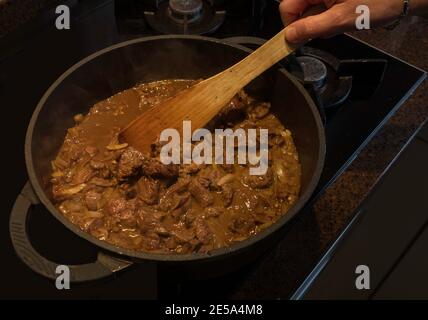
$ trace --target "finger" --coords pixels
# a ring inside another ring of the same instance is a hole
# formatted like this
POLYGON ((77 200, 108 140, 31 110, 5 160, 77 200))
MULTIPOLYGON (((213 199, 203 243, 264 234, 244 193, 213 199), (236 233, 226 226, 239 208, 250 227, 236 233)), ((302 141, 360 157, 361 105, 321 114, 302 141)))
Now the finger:
POLYGON ((286 37, 288 41, 295 43, 303 42, 314 38, 325 37, 344 32, 355 27, 355 19, 353 10, 349 10, 349 6, 337 5, 320 14, 301 19, 290 24, 286 31, 286 37))
POLYGON ((282 0, 279 7, 282 21, 284 25, 287 25, 294 21, 298 19, 301 13, 305 11, 310 5, 323 3, 323 0, 282 0))

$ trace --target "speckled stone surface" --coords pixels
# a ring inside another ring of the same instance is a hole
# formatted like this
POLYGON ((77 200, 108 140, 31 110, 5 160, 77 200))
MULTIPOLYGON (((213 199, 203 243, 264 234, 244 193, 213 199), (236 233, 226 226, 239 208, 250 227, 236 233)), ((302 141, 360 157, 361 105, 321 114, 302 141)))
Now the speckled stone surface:
POLYGON ((36 16, 39 11, 57 1, 55 0, 0 0, 0 37, 1 37, 14 30, 21 25, 36 16))
MULTIPOLYGON (((334 237, 368 193, 390 163, 419 126, 428 118, 428 81, 424 81, 412 96, 387 123, 363 151, 343 175, 328 189, 326 193, 316 204, 316 216, 319 224, 321 246, 325 244, 334 237)), ((354 36, 373 45, 422 69, 428 70, 428 18, 412 17, 403 22, 395 29, 391 31, 382 29, 369 31, 350 33, 354 36)), ((399 74, 396 81, 400 79, 399 74)))

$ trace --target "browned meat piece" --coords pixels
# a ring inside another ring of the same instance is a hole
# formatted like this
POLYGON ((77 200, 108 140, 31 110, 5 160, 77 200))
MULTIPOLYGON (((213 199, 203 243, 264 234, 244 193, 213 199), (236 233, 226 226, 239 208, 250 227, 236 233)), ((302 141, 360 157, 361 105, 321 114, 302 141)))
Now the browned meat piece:
POLYGON ((90 165, 93 169, 98 170, 105 168, 105 166, 106 166, 104 162, 96 160, 94 160, 94 159, 90 161, 90 165))
POLYGON ((160 238, 155 232, 151 232, 147 234, 146 234, 143 239, 144 243, 148 250, 156 250, 160 249, 161 245, 160 238))
POLYGON ((201 172, 197 178, 198 181, 203 187, 208 188, 212 190, 219 190, 220 186, 218 185, 218 181, 221 179, 222 175, 219 170, 215 170, 212 168, 208 168, 201 172))
POLYGON ((231 102, 222 109, 218 117, 223 123, 235 122, 243 118, 248 105, 248 98, 246 94, 241 90, 231 101, 231 102))
POLYGON ((184 192, 188 190, 188 186, 191 180, 190 178, 183 178, 181 179, 180 179, 174 184, 167 189, 166 194, 180 193, 184 192))
POLYGON ((177 242, 181 243, 182 244, 190 242, 196 236, 195 234, 195 230, 192 228, 188 228, 182 223, 178 224, 176 224, 172 227, 171 232, 171 234, 176 238, 177 242))
POLYGON ((156 227, 160 227, 162 221, 166 215, 166 212, 156 210, 151 208, 145 207, 141 208, 139 208, 136 215, 137 215, 137 223, 139 228, 142 233, 153 231, 156 227))
POLYGON ((226 184, 222 186, 222 190, 221 195, 223 200, 223 204, 225 208, 231 205, 232 201, 233 201, 234 191, 233 186, 230 184, 226 184))
POLYGON ((212 240, 213 234, 211 230, 207 224, 203 219, 199 218, 195 220, 195 230, 196 238, 203 244, 207 244, 212 240))
POLYGON ((101 199, 101 194, 93 190, 89 190, 85 195, 85 203, 88 210, 93 211, 97 211, 99 208, 99 202, 101 199))
POLYGON ((158 226, 154 228, 154 232, 160 236, 163 237, 168 237, 172 234, 164 227, 162 226, 158 226))
POLYGON ((192 214, 193 209, 189 209, 185 214, 181 216, 181 219, 180 219, 183 224, 185 228, 189 229, 192 227, 195 220, 194 214, 192 214))
POLYGON ((137 207, 137 202, 135 199, 129 200, 122 198, 117 198, 108 202, 105 208, 107 213, 120 219, 120 222, 122 226, 131 228, 136 226, 137 222, 137 213, 136 215, 137 207))
POLYGON ((235 170, 235 168, 233 164, 221 164, 219 165, 225 172, 229 173, 233 173, 235 170))
POLYGON ((249 113, 249 117, 253 119, 261 119, 263 118, 269 113, 270 105, 269 103, 260 103, 253 107, 249 113))
POLYGON ((76 144, 72 143, 71 142, 68 146, 68 148, 62 150, 61 155, 61 157, 65 160, 69 162, 72 161, 76 161, 80 158, 81 158, 83 151, 82 147, 76 144))
POLYGON ((149 205, 153 205, 159 202, 160 181, 147 177, 142 177, 137 183, 138 192, 138 196, 146 203, 149 205))
POLYGON ((104 219, 100 218, 97 218, 89 225, 88 230, 92 235, 101 240, 106 240, 108 236, 108 229, 106 228, 104 219))
POLYGON ((160 162, 159 160, 151 158, 145 161, 144 162, 142 166, 144 174, 150 176, 154 177, 167 178, 174 178, 178 176, 179 172, 179 166, 174 164, 166 165, 160 162))
POLYGON ((229 228, 232 232, 240 234, 247 234, 252 228, 254 224, 254 222, 249 220, 248 218, 245 218, 241 216, 236 216, 238 217, 233 218, 229 225, 229 228))
POLYGON ((251 215, 254 221, 257 225, 264 224, 272 222, 275 216, 273 213, 268 210, 264 211, 260 211, 256 213, 256 212, 251 213, 251 215))
POLYGON ((118 166, 118 170, 117 174, 119 179, 122 180, 134 175, 139 171, 143 163, 144 158, 141 152, 129 146, 122 154, 119 161, 118 166))
POLYGON ((97 186, 102 187, 109 187, 114 186, 118 183, 113 179, 109 179, 111 180, 95 177, 88 182, 90 183, 97 186))
POLYGON ((189 191, 191 194, 202 207, 206 207, 212 204, 214 200, 212 195, 210 193, 199 181, 195 180, 193 180, 189 185, 189 191))
POLYGON ((271 169, 269 168, 265 175, 249 175, 244 177, 244 183, 254 189, 260 189, 267 188, 271 186, 273 182, 273 174, 271 169))
POLYGON ((111 215, 117 215, 121 212, 125 210, 127 207, 127 201, 123 198, 119 198, 112 200, 108 201, 105 207, 106 212, 111 215))
POLYGON ((277 134, 269 134, 268 143, 270 147, 275 146, 280 146, 284 144, 284 139, 281 135, 277 134))
POLYGON ((176 240, 176 237, 172 237, 168 236, 170 237, 166 237, 163 242, 163 246, 164 246, 171 251, 175 251, 175 249, 179 246, 176 240))
POLYGON ((167 194, 163 196, 160 200, 160 208, 164 211, 170 212, 185 205, 190 199, 190 194, 186 193, 182 195, 174 194, 167 194))
POLYGON ((111 232, 109 235, 108 241, 112 243, 113 245, 125 248, 133 248, 135 247, 133 241, 134 240, 125 233, 121 232, 111 232))
POLYGON ((74 174, 71 179, 71 183, 72 185, 76 185, 81 184, 86 182, 92 177, 96 174, 95 173, 89 166, 85 166, 82 168, 78 168, 74 174))
POLYGON ((206 166, 202 164, 200 165, 193 163, 191 164, 181 165, 179 170, 180 176, 191 175, 198 173, 199 171, 205 167, 206 166))

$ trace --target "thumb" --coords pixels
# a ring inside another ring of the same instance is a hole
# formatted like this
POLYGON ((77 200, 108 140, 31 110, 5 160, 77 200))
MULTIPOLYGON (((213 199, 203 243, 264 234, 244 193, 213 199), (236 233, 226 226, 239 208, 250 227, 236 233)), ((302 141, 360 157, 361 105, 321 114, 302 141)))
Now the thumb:
POLYGON ((287 27, 285 35, 287 40, 293 43, 297 43, 320 37, 326 37, 349 30, 354 24, 355 19, 354 14, 352 11, 347 10, 346 6, 337 5, 320 14, 300 19, 291 24, 287 27))

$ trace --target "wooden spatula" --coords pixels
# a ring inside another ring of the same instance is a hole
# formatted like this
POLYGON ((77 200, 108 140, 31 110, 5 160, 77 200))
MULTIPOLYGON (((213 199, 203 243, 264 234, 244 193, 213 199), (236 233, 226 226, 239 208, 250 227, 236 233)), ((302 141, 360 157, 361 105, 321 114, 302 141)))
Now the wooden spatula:
POLYGON ((182 132, 183 120, 191 120, 192 131, 201 128, 217 115, 222 108, 227 105, 237 92, 262 73, 295 50, 299 46, 288 43, 285 39, 285 28, 262 46, 244 59, 226 70, 187 89, 162 103, 153 107, 128 125, 121 133, 120 139, 143 152, 148 152, 152 143, 158 139, 163 129, 172 128, 182 132))

